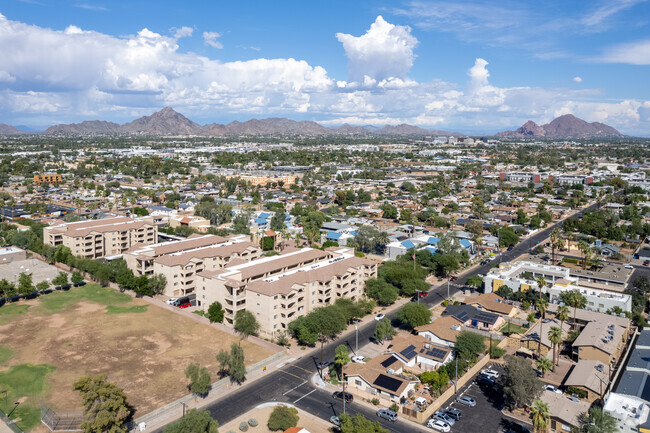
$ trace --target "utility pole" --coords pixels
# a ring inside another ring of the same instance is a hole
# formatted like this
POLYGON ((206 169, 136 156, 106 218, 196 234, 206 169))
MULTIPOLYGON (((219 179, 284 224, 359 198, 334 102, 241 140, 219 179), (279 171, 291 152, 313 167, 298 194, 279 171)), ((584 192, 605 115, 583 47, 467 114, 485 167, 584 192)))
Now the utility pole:
POLYGON ((319 334, 319 339, 321 343, 320 360, 319 373, 322 380, 323 378, 323 373, 322 375, 323 365, 323 346, 324 338, 321 337, 323 337, 322 334, 319 334))
POLYGON ((456 354, 455 367, 455 373, 454 390, 455 395, 457 392, 458 373, 458 354, 456 354))
POLYGON ((489 347, 488 352, 489 358, 491 361, 492 357, 492 353, 491 355, 492 349, 492 334, 490 331, 489 336, 489 347))
POLYGON ((358 327, 359 326, 355 325, 355 355, 357 355, 358 349, 358 327))
POLYGON ((348 382, 344 380, 345 381, 341 381, 342 385, 343 383, 343 414, 347 413, 346 412, 346 397, 345 386, 347 383, 348 382))

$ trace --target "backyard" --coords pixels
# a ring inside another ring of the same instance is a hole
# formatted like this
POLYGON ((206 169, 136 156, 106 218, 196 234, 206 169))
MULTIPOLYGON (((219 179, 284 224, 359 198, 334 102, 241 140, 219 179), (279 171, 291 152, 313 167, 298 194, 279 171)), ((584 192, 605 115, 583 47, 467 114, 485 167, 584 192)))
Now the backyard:
MULTIPOLYGON (((218 380, 216 354, 222 349, 229 349, 231 344, 239 342, 238 337, 111 289, 91 284, 64 292, 56 292, 34 300, 0 307, 0 409, 5 410, 5 400, 10 412, 16 402, 20 403, 13 411, 11 419, 19 418, 18 425, 26 431, 40 424, 40 405, 42 401, 57 411, 79 411, 81 401, 77 392, 73 391, 72 386, 77 379, 85 375, 102 373, 123 388, 136 412, 136 417, 147 413, 188 393, 184 368, 195 361, 208 368, 214 381, 218 380)), ((241 341, 247 366, 272 355, 272 350, 247 341, 241 341)))

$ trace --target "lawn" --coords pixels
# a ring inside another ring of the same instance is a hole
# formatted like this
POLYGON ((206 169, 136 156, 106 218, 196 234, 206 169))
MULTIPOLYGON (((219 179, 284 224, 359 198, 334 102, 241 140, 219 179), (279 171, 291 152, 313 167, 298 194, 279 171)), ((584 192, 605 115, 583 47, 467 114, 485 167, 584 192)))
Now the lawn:
POLYGON ((505 323, 498 331, 506 335, 515 333, 522 334, 522 335, 526 333, 527 329, 519 325, 513 323, 507 324, 509 323, 505 323))
MULTIPOLYGON (((109 380, 124 388, 129 402, 136 410, 135 416, 141 416, 188 393, 187 384, 183 371, 188 364, 196 362, 208 368, 216 382, 218 366, 215 355, 222 349, 229 349, 231 344, 239 342, 239 338, 176 313, 111 289, 89 284, 69 291, 53 293, 33 300, 0 307, 0 363, 4 361, 5 371, 0 373, 0 390, 10 387, 9 402, 22 401, 11 417, 23 418, 18 425, 28 430, 38 423, 38 413, 29 411, 39 409, 41 401, 58 411, 79 411, 81 402, 78 393, 72 390, 72 384, 80 377, 91 374, 106 374, 109 380)), ((271 355, 271 350, 246 340, 240 342, 244 349, 246 365, 253 364, 271 355)), ((0 393, 0 409, 4 402, 0 393)))

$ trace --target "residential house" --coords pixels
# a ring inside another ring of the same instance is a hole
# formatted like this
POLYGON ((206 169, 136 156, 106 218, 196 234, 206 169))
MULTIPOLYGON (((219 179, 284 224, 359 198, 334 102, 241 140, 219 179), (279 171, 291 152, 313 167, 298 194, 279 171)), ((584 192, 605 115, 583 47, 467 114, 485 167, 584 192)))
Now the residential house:
POLYGON ((460 321, 463 326, 484 330, 492 331, 497 330, 504 324, 504 318, 496 314, 480 310, 470 305, 448 305, 443 313, 443 316, 451 316, 460 321))
POLYGON ((611 367, 596 360, 580 360, 573 368, 563 383, 564 386, 569 386, 581 389, 586 393, 586 400, 592 402, 603 397, 606 390, 610 382, 609 377, 611 373, 611 367))
POLYGON ((564 340, 570 331, 571 327, 566 321, 562 324, 559 320, 552 318, 546 318, 536 322, 535 325, 528 329, 520 341, 520 346, 536 352, 539 350, 542 356, 546 356, 552 349, 553 345, 549 339, 548 332, 552 327, 557 327, 562 329, 562 335, 564 340), (540 344, 540 333, 541 335, 541 347, 540 344))
POLYGON ((429 340, 436 345, 446 347, 453 348, 455 345, 457 335, 461 332, 462 321, 453 316, 449 315, 438 318, 432 322, 415 328, 417 334, 429 340))
POLYGON ((567 433, 579 429, 582 424, 581 419, 582 415, 587 413, 591 405, 587 401, 576 399, 572 400, 566 395, 553 392, 549 390, 544 390, 539 399, 548 405, 550 416, 549 431, 552 433, 567 433))
POLYGON ((465 304, 473 306, 481 310, 507 317, 515 317, 519 310, 513 305, 506 303, 502 297, 494 293, 484 293, 479 295, 476 297, 466 298, 464 301, 465 304))
POLYGON ((389 355, 384 355, 373 358, 365 364, 353 363, 344 366, 343 370, 349 383, 345 390, 369 400, 376 398, 388 405, 392 403, 398 403, 408 398, 410 392, 414 392, 419 380, 405 377, 401 373, 403 368, 402 363, 393 354, 389 355))
POLYGON ((417 367, 421 370, 426 371, 431 371, 436 370, 441 366, 451 361, 453 357, 453 352, 450 347, 436 345, 426 338, 419 335, 408 335, 395 338, 387 350, 391 353, 401 362, 406 366, 411 367, 417 367))

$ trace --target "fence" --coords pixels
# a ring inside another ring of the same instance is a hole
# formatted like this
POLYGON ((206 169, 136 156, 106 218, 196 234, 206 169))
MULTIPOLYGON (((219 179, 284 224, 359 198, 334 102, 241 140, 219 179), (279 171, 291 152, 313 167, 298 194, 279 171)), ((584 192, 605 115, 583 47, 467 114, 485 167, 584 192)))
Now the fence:
MULTIPOLYGON (((159 408, 149 413, 135 419, 127 426, 129 430, 135 430, 142 422, 146 425, 151 423, 155 420, 158 425, 161 421, 170 422, 183 414, 183 410, 190 407, 194 408, 199 407, 201 402, 209 402, 211 397, 215 398, 218 396, 223 395, 223 391, 231 385, 231 380, 227 377, 212 384, 208 395, 202 399, 193 394, 187 395, 173 402, 159 408)), ((257 363, 247 367, 247 374, 263 369, 269 364, 281 358, 285 353, 285 351, 281 351, 257 363)))
POLYGON ((83 431, 81 425, 84 420, 82 412, 78 411, 59 413, 56 412, 44 404, 41 404, 41 422, 52 431, 83 431))
POLYGON ((25 433, 20 427, 11 420, 8 419, 7 416, 3 410, 0 410, 0 415, 2 419, 0 422, 4 422, 6 426, 10 429, 15 433, 25 433))

